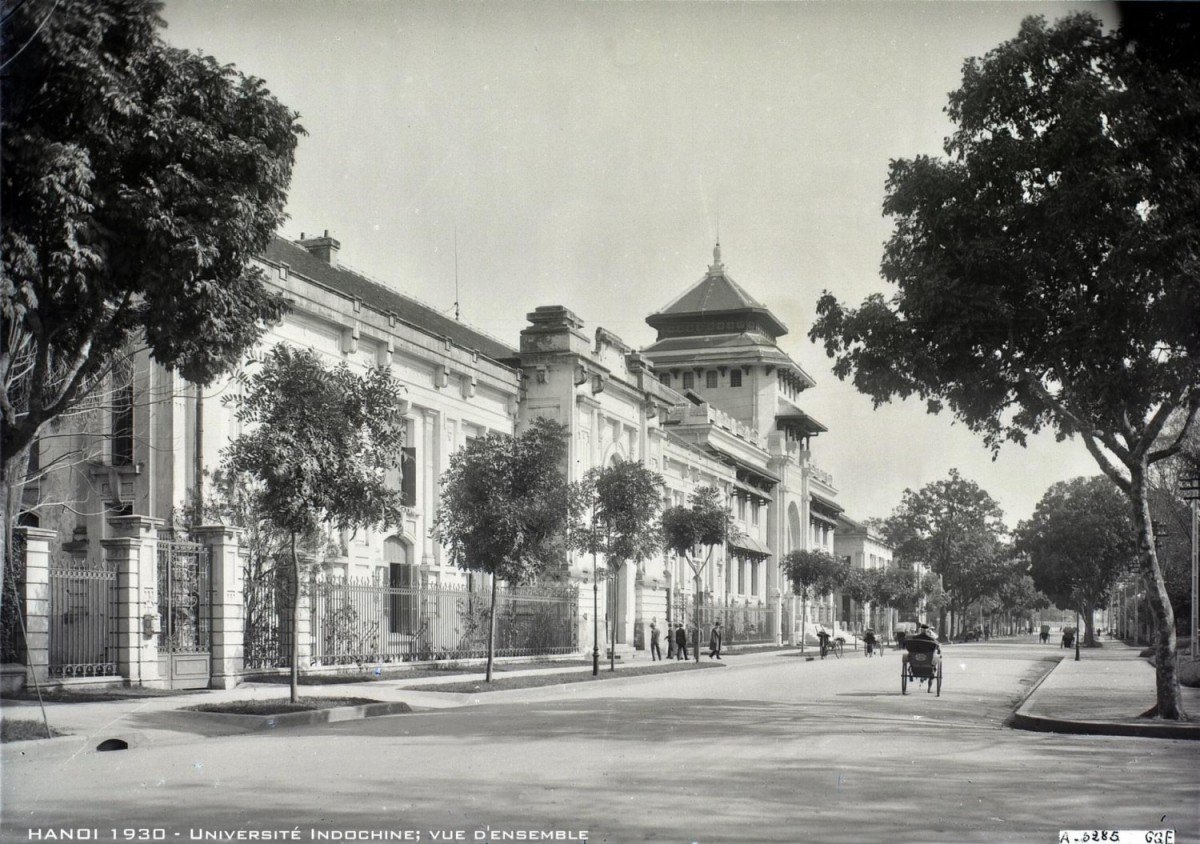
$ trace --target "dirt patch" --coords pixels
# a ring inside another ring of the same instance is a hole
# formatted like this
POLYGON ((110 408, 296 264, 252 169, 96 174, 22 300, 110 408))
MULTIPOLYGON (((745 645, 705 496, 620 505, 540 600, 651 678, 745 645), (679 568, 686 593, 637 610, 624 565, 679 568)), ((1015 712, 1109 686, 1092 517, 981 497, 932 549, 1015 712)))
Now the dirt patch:
POLYGON ((4 743, 58 737, 65 734, 51 727, 49 737, 43 722, 29 719, 4 719, 0 724, 0 742, 4 743))
POLYGON ((204 704, 185 708, 186 710, 222 714, 247 715, 276 715, 344 707, 362 706, 382 702, 374 699, 351 697, 302 697, 295 703, 285 699, 256 700, 241 700, 204 704))
POLYGON ((406 688, 415 691, 430 691, 460 693, 481 693, 583 682, 601 681, 627 677, 725 667, 720 662, 705 662, 699 663, 678 661, 673 663, 636 666, 624 666, 615 672, 603 667, 598 675, 593 675, 589 672, 530 675, 495 679, 490 684, 483 681, 470 681, 412 686, 406 688))
MULTIPOLYGON (((331 685, 382 681, 399 681, 457 674, 482 673, 486 667, 481 663, 467 663, 449 660, 430 664, 415 668, 404 668, 392 669, 381 666, 369 670, 341 673, 316 673, 300 674, 299 685, 331 685)), ((581 666, 590 666, 590 660, 573 659, 569 660, 542 660, 520 663, 496 663, 493 668, 494 674, 534 668, 581 666)), ((276 674, 244 678, 246 682, 288 685, 291 678, 286 674, 276 674)))

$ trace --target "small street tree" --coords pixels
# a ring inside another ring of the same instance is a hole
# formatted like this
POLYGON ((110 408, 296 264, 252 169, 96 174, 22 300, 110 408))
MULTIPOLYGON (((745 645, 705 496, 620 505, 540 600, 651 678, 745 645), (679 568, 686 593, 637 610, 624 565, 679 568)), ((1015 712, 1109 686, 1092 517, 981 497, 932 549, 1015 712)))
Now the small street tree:
POLYGON ((782 562, 784 571, 791 582, 794 593, 802 598, 801 650, 805 650, 805 636, 807 629, 807 603, 810 596, 814 598, 835 588, 840 571, 839 562, 830 554, 821 550, 797 550, 787 553, 782 562))
POLYGON ((962 86, 950 94, 947 112, 957 128, 945 143, 946 159, 921 156, 892 161, 883 211, 896 221, 881 264, 884 278, 897 287, 890 299, 875 293, 855 310, 824 293, 809 337, 823 341, 837 373, 879 403, 918 395, 934 413, 946 406, 993 449, 1051 427, 1062 438, 1078 436, 1100 467, 1127 497, 1141 572, 1156 627, 1156 715, 1169 719, 1185 718, 1178 684, 1174 614, 1155 548, 1148 498, 1149 467, 1177 453, 1200 409, 1200 291, 1194 267, 1200 244, 1200 50, 1189 9, 1168 4, 1127 5, 1121 29, 1108 33, 1090 13, 1069 15, 1051 26, 1041 17, 1026 18, 1015 38, 964 64, 962 86), (1180 424, 1164 436, 1172 416, 1180 424))
MULTIPOLYGON (((574 546, 586 553, 602 556, 607 562, 610 581, 614 586, 609 595, 609 646, 615 646, 616 587, 622 567, 627 563, 640 564, 659 551, 662 541, 662 529, 659 519, 662 497, 663 478, 636 461, 618 461, 608 467, 590 469, 582 480, 579 522, 571 531, 574 546)), ((599 648, 597 640, 593 648, 593 674, 598 672, 599 648)), ((615 647, 610 647, 610 670, 615 670, 615 647)))
POLYGON ((1095 647, 1094 611, 1106 607, 1110 590, 1120 574, 1135 564, 1137 551, 1127 502, 1115 485, 1105 476, 1095 476, 1056 483, 1046 491, 1030 519, 1021 523, 1016 532, 1016 547, 1028 556, 1033 584, 1061 609, 1072 609, 1082 613, 1086 632, 1084 644, 1095 647))
POLYGON ((229 473, 250 475, 261 485, 257 504, 277 529, 286 533, 291 564, 291 701, 298 701, 300 583, 303 576, 297 543, 323 528, 351 530, 369 526, 398 524, 402 510, 400 490, 387 484, 387 470, 400 466, 405 427, 400 386, 385 368, 373 368, 360 377, 343 364, 329 370, 311 350, 293 348, 280 344, 269 350, 252 374, 239 376, 243 394, 234 401, 236 418, 250 428, 226 448, 222 468, 229 473))
POLYGON ((2 139, 0 319, 0 503, 4 508, 3 544, 7 543, 29 464, 30 449, 49 423, 74 409, 108 381, 111 366, 132 348, 147 347, 154 361, 204 385, 236 364, 282 310, 282 301, 267 290, 249 260, 263 250, 282 221, 299 128, 295 114, 277 101, 261 82, 199 53, 172 48, 159 37, 161 4, 150 0, 60 0, 48 11, 42 3, 16 3, 4 12, 2 47, 2 139))
POLYGON ((948 603, 939 609, 939 631, 950 635, 944 615, 946 607, 955 613, 955 624, 961 624, 961 615, 968 605, 997 588, 1002 573, 1002 536, 1005 531, 1002 511, 989 494, 975 483, 962 477, 956 469, 951 469, 948 479, 932 482, 916 491, 906 488, 900 504, 885 523, 885 533, 895 549, 897 559, 910 563, 927 563, 950 595, 948 603))
POLYGON ((688 506, 674 506, 663 511, 662 518, 663 547, 686 560, 693 573, 695 595, 694 622, 697 639, 695 658, 699 661, 701 578, 704 571, 711 561, 715 549, 735 536, 732 514, 721 498, 720 490, 710 486, 701 486, 691 493, 688 506), (695 555, 698 548, 706 549, 703 559, 695 555))
POLYGON ((486 682, 492 682, 495 644, 497 592, 501 580, 517 586, 565 559, 568 528, 574 519, 578 494, 567 481, 562 467, 567 455, 567 431, 563 425, 540 418, 518 436, 493 431, 472 440, 451 456, 448 469, 441 478, 441 499, 433 521, 432 534, 444 546, 457 566, 465 570, 483 572, 491 576, 487 647, 486 682))

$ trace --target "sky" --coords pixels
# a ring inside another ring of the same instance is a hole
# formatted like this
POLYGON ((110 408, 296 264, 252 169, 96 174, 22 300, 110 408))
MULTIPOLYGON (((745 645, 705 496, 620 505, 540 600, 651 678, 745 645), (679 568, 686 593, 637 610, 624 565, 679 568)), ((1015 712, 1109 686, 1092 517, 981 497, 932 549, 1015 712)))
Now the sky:
POLYGON ((299 145, 283 235, 294 238, 327 230, 341 242, 340 262, 449 314, 457 296, 463 320, 515 347, 527 314, 539 305, 564 304, 584 320, 586 332, 601 325, 638 347, 656 336, 643 320, 704 276, 718 235, 727 272, 790 328, 779 344, 817 381, 800 403, 830 430, 813 441, 814 462, 831 474, 851 518, 886 517, 909 489, 940 479, 954 466, 998 499, 1011 526, 1030 515, 1049 484, 1099 471, 1079 440, 1058 443, 1049 432, 993 455, 947 413, 931 417, 917 400, 873 408, 870 400, 831 374, 831 361, 806 337, 822 290, 854 306, 872 292, 891 293, 878 271, 891 226, 881 211, 889 159, 939 154, 952 127, 944 113, 948 93, 959 86, 963 61, 1013 37, 1027 14, 1056 18, 1083 8, 1115 24, 1109 4, 992 2, 608 3, 461 3, 364 0, 166 0, 164 37, 177 46, 198 49, 263 80, 308 130, 299 145))

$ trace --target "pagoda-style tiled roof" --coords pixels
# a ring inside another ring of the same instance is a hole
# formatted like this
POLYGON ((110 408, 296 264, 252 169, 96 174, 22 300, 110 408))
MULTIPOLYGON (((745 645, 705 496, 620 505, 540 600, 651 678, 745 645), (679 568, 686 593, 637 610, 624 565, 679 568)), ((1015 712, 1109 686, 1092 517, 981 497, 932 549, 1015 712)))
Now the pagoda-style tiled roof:
POLYGON ((787 327, 762 304, 752 297, 727 274, 721 259, 719 242, 714 249, 714 261, 702 279, 664 307, 647 318, 647 323, 659 330, 659 340, 669 336, 694 336, 721 333, 761 332, 774 339, 787 333, 787 327))

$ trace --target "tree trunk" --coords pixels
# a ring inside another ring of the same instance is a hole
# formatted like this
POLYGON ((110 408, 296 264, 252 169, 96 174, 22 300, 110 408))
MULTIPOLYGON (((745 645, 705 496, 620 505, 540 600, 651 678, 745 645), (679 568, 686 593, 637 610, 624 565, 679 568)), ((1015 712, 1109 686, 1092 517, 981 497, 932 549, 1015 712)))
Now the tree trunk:
POLYGON ((1148 500, 1148 486, 1145 466, 1136 466, 1131 470, 1130 495, 1138 538, 1138 559, 1148 604, 1155 626, 1152 637, 1155 654, 1156 682, 1156 703, 1151 712, 1164 719, 1173 720, 1188 720, 1183 708, 1177 668, 1176 636, 1174 614, 1159 564, 1151 533, 1151 519, 1148 500))
POLYGON ((1082 609, 1083 617, 1084 634, 1083 643, 1085 647, 1097 647, 1094 626, 1094 606, 1086 603, 1082 609))
POLYGON ((801 590, 802 614, 801 639, 801 647, 802 655, 805 651, 805 639, 807 623, 807 602, 806 598, 807 594, 807 588, 801 590))
POLYGON ((290 699, 291 703, 297 703, 299 699, 298 687, 299 673, 299 639, 300 617, 300 586, 301 572, 299 558, 296 546, 296 534, 293 530, 290 534, 290 553, 292 564, 292 581, 290 585, 292 608, 290 627, 291 644, 290 673, 290 699))
POLYGON ((14 453, 4 455, 0 467, 0 504, 3 508, 4 521, 3 530, 0 534, 0 596, 5 595, 8 553, 12 546, 12 536, 20 511, 20 503, 28 470, 30 451, 27 447, 14 453))
POLYGON ((495 630, 496 624, 497 585, 498 576, 493 573, 491 587, 489 621, 487 655, 485 682, 492 683, 493 675, 495 630))

